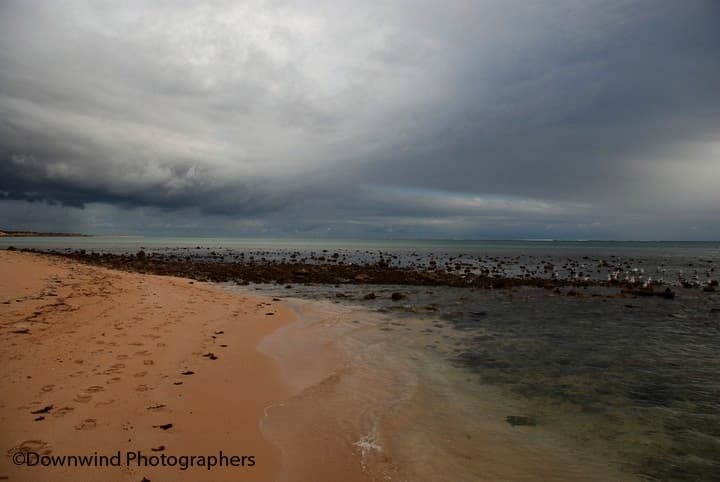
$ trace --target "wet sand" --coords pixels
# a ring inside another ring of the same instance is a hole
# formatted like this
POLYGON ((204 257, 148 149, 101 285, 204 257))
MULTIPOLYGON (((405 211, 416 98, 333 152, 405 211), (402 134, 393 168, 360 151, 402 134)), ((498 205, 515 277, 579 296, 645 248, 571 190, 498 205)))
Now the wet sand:
POLYGON ((120 272, 36 254, 0 251, 0 450, 0 480, 150 480, 225 480, 272 481, 282 460, 279 450, 263 438, 259 424, 265 408, 289 394, 289 388, 282 382, 275 361, 255 349, 262 338, 295 318, 290 309, 272 300, 223 292, 208 284, 179 278, 120 272), (19 450, 52 455, 113 455, 121 450, 124 464, 127 452, 139 451, 148 456, 217 456, 220 450, 227 456, 254 456, 254 466, 247 457, 244 467, 196 467, 183 471, 178 467, 30 467, 13 465, 12 455, 19 450))

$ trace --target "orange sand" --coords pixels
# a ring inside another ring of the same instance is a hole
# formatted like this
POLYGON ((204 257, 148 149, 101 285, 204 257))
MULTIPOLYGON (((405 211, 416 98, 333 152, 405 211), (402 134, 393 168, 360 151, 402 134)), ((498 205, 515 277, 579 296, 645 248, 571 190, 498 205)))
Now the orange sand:
POLYGON ((226 480, 271 481, 280 465, 280 452, 261 436, 259 424, 265 407, 289 394, 288 388, 281 383, 275 361, 255 350, 259 340, 293 318, 292 310, 276 302, 225 293, 207 284, 176 278, 113 271, 35 254, 1 251, 0 260, 0 480, 70 480, 99 481, 226 480), (255 466, 205 469, 201 466, 182 471, 177 467, 40 467, 14 466, 11 456, 19 449, 54 455, 122 454, 124 466, 126 453, 139 450, 145 455, 203 455, 254 456, 255 466), (52 405, 46 413, 30 413, 52 405), (173 424, 167 431, 157 427, 164 424, 173 424), (204 356, 212 352, 218 359, 204 356))

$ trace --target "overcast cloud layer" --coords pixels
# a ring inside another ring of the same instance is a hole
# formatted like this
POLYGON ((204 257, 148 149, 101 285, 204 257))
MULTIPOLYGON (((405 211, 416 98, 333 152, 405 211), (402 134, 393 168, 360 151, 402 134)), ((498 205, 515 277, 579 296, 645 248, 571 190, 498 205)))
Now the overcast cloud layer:
POLYGON ((720 239, 720 2, 709 0, 574 0, 368 1, 58 2, 1 0, 0 5, 0 228, 118 233, 477 238, 720 239))

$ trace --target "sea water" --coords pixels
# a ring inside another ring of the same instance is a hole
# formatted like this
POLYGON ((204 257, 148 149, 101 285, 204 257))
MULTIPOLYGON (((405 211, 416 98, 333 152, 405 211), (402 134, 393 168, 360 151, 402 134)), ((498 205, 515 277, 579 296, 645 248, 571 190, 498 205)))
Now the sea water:
MULTIPOLYGON (((308 346, 307 359, 330 347, 343 354, 343 363, 330 363, 333 369, 321 376, 307 378, 292 398, 268 413, 269 432, 290 450, 302 448, 295 456, 308 458, 297 438, 283 433, 286 421, 307 416, 307 425, 297 433, 307 440, 313 432, 320 441, 333 440, 324 450, 341 447, 356 455, 364 471, 375 480, 717 480, 720 467, 720 296, 685 289, 674 299, 619 297, 607 288, 588 288, 579 298, 536 288, 491 291, 450 288, 313 286, 295 286, 289 299, 301 316, 292 333, 277 333, 267 349, 270 354, 282 352, 283 343, 308 346), (393 302, 391 293, 401 291, 408 297, 393 302), (362 299, 370 290, 378 297, 371 302, 362 299), (344 297, 329 302, 337 292, 344 297)), ((284 364, 302 372, 303 358, 290 357, 284 364)), ((260 285, 261 292, 288 296, 288 290, 260 285)))

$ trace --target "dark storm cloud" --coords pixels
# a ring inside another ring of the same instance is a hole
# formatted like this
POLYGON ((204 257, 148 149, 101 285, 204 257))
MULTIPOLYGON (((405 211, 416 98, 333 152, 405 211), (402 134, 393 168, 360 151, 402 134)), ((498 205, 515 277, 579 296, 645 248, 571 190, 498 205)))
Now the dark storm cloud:
MULTIPOLYGON (((695 155, 711 162, 707 174, 717 179, 720 174, 717 146, 720 123, 720 96, 714 95, 720 78, 720 32, 717 28, 720 4, 707 2, 663 3, 631 2, 623 10, 611 8, 620 2, 604 2, 610 13, 599 7, 599 19, 580 19, 588 24, 573 25, 572 17, 534 32, 516 57, 490 66, 490 72, 479 70, 483 65, 468 67, 456 81, 455 89, 460 105, 449 115, 445 125, 425 140, 422 150, 392 157, 396 170, 375 170, 373 180, 416 184, 465 191, 494 192, 554 199, 586 200, 600 203, 607 202, 609 194, 632 198, 638 189, 642 190, 668 162, 693 164, 695 155), (685 159, 673 158, 675 146, 682 146, 685 159)), ((656 194, 673 199, 673 193, 663 189, 656 194)), ((465 50, 466 60, 472 62, 472 53, 465 50)))
POLYGON ((720 58, 720 5, 715 1, 617 0, 510 2, 497 0, 429 2, 153 2, 3 2, 0 6, 0 185, 0 218, 20 222, 11 214, 24 204, 36 219, 47 219, 41 213, 68 210, 56 218, 92 230, 128 229, 210 229, 227 231, 317 234, 496 237, 678 237, 678 230, 695 229, 684 237, 714 237, 720 230, 714 211, 720 203, 720 58))

